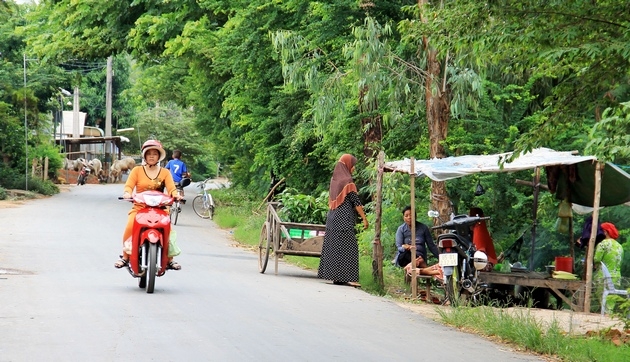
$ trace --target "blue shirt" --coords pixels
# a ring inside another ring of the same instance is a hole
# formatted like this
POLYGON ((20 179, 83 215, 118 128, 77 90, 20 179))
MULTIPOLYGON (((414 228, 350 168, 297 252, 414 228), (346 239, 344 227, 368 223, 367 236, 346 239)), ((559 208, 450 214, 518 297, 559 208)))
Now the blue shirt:
MULTIPOLYGON (((432 238, 429 228, 424 224, 416 221, 416 235, 415 239, 416 253, 416 257, 422 256, 425 261, 427 261, 427 249, 429 249, 434 256, 438 258, 439 252, 432 238)), ((400 254, 406 252, 402 244, 411 244, 412 237, 411 236, 411 227, 404 222, 397 230, 396 235, 396 240, 397 254, 395 260, 397 261, 400 254)))
POLYGON ((182 178, 182 175, 187 172, 187 168, 185 163, 179 159, 173 159, 169 161, 165 167, 167 169, 169 169, 173 178, 174 182, 181 182, 182 178))

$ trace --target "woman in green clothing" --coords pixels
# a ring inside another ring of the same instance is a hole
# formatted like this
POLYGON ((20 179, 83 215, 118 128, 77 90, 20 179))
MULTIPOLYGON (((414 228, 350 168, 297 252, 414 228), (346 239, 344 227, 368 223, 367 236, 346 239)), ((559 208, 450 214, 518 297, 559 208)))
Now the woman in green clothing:
MULTIPOLYGON (((597 268, 600 262, 604 263, 610 272, 614 283, 617 284, 621 276, 620 272, 621 270, 621 262, 623 258, 623 248, 616 240, 619 235, 618 231, 613 223, 602 223, 601 226, 605 234, 606 238, 596 245, 594 259, 594 264, 597 268)), ((600 280, 603 276, 599 268, 596 275, 600 280)))
MULTIPOLYGON (((594 281, 599 281, 603 280, 603 274, 600 267, 600 262, 603 262, 606 266, 611 274, 612 280, 616 287, 619 287, 619 283, 621 276, 621 264, 623 257, 623 248, 616 240, 619 235, 618 231, 613 223, 602 223, 601 227, 605 234, 606 238, 596 245, 594 257, 594 264, 597 269, 594 275, 594 281)), ((607 300, 606 302, 608 311, 614 309, 614 302, 607 300)))

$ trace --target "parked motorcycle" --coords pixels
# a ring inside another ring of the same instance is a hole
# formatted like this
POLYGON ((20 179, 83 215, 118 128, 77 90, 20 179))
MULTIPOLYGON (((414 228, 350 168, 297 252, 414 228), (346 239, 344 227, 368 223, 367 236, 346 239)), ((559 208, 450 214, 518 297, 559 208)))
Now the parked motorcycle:
MULTIPOLYGON (((479 282, 478 272, 486 267, 488 260, 487 256, 484 252, 476 250, 472 237, 471 230, 472 226, 481 221, 491 219, 486 217, 462 215, 452 216, 452 219, 432 228, 434 230, 441 229, 447 231, 437 237, 437 242, 439 253, 439 265, 443 268, 446 300, 450 301, 451 305, 455 305, 469 298, 474 300, 487 286, 479 282)), ((429 211, 429 217, 438 217, 439 213, 435 211, 429 211)))
POLYGON ((146 288, 146 293, 153 293, 156 277, 165 275, 168 264, 169 242, 171 227, 169 213, 164 209, 173 204, 173 198, 159 191, 146 191, 134 195, 131 199, 122 199, 146 206, 137 212, 133 226, 131 251, 127 267, 132 276, 139 279, 139 288, 146 288))
POLYGON ((83 165, 79 173, 77 181, 77 185, 84 185, 86 182, 89 175, 91 171, 89 167, 87 165, 83 165))

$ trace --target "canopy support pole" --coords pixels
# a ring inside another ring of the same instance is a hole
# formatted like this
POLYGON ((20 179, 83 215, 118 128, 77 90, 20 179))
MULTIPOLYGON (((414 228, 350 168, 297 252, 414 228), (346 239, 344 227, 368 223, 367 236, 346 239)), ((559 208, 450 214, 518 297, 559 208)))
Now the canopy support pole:
POLYGON ((528 269, 530 272, 533 271, 534 263, 534 256, 536 241, 537 218, 538 202, 540 187, 540 167, 535 167, 535 174, 533 182, 533 218, 532 225, 531 246, 529 262, 528 269))
POLYGON ((382 189, 383 183, 384 161, 384 151, 379 151, 378 158, 376 188, 376 202, 375 211, 376 215, 375 226, 375 235, 373 243, 373 259, 372 263, 373 275, 379 286, 379 287, 384 288, 383 270, 383 249, 381 241, 382 208, 382 189))
MULTIPOLYGON (((594 192, 593 209, 592 220, 591 235, 590 235, 586 261, 586 279, 584 299, 584 312, 590 312, 591 300, 591 291, 593 272, 593 264, 595 241, 597 234, 599 219, 599 210, 601 194, 601 174, 603 166, 602 162, 597 162, 595 170, 595 183, 594 192)), ((605 304, 605 301, 601 302, 605 304)))
POLYGON ((412 268, 411 269, 411 285, 412 297, 413 299, 417 298, 417 275, 418 271, 416 265, 416 232, 415 193, 415 160, 412 156, 410 160, 411 164, 410 168, 411 176, 410 174, 411 180, 410 190, 411 224, 411 248, 410 248, 412 268))

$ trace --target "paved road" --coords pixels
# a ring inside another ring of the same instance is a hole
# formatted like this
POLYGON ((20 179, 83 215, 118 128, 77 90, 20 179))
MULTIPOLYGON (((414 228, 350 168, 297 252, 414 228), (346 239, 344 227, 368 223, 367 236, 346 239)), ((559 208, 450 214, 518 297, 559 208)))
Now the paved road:
POLYGON ((157 279, 155 294, 146 294, 126 271, 112 268, 121 247, 121 236, 129 205, 116 199, 121 192, 122 185, 83 185, 46 199, 28 201, 17 208, 0 208, 0 361, 403 361, 529 361, 539 359, 438 324, 406 310, 387 300, 350 287, 332 285, 317 279, 313 272, 282 264, 278 275, 257 273, 257 254, 234 246, 227 231, 219 230, 212 221, 199 219, 187 203, 177 224, 178 240, 184 254, 177 258, 184 268, 157 279))

